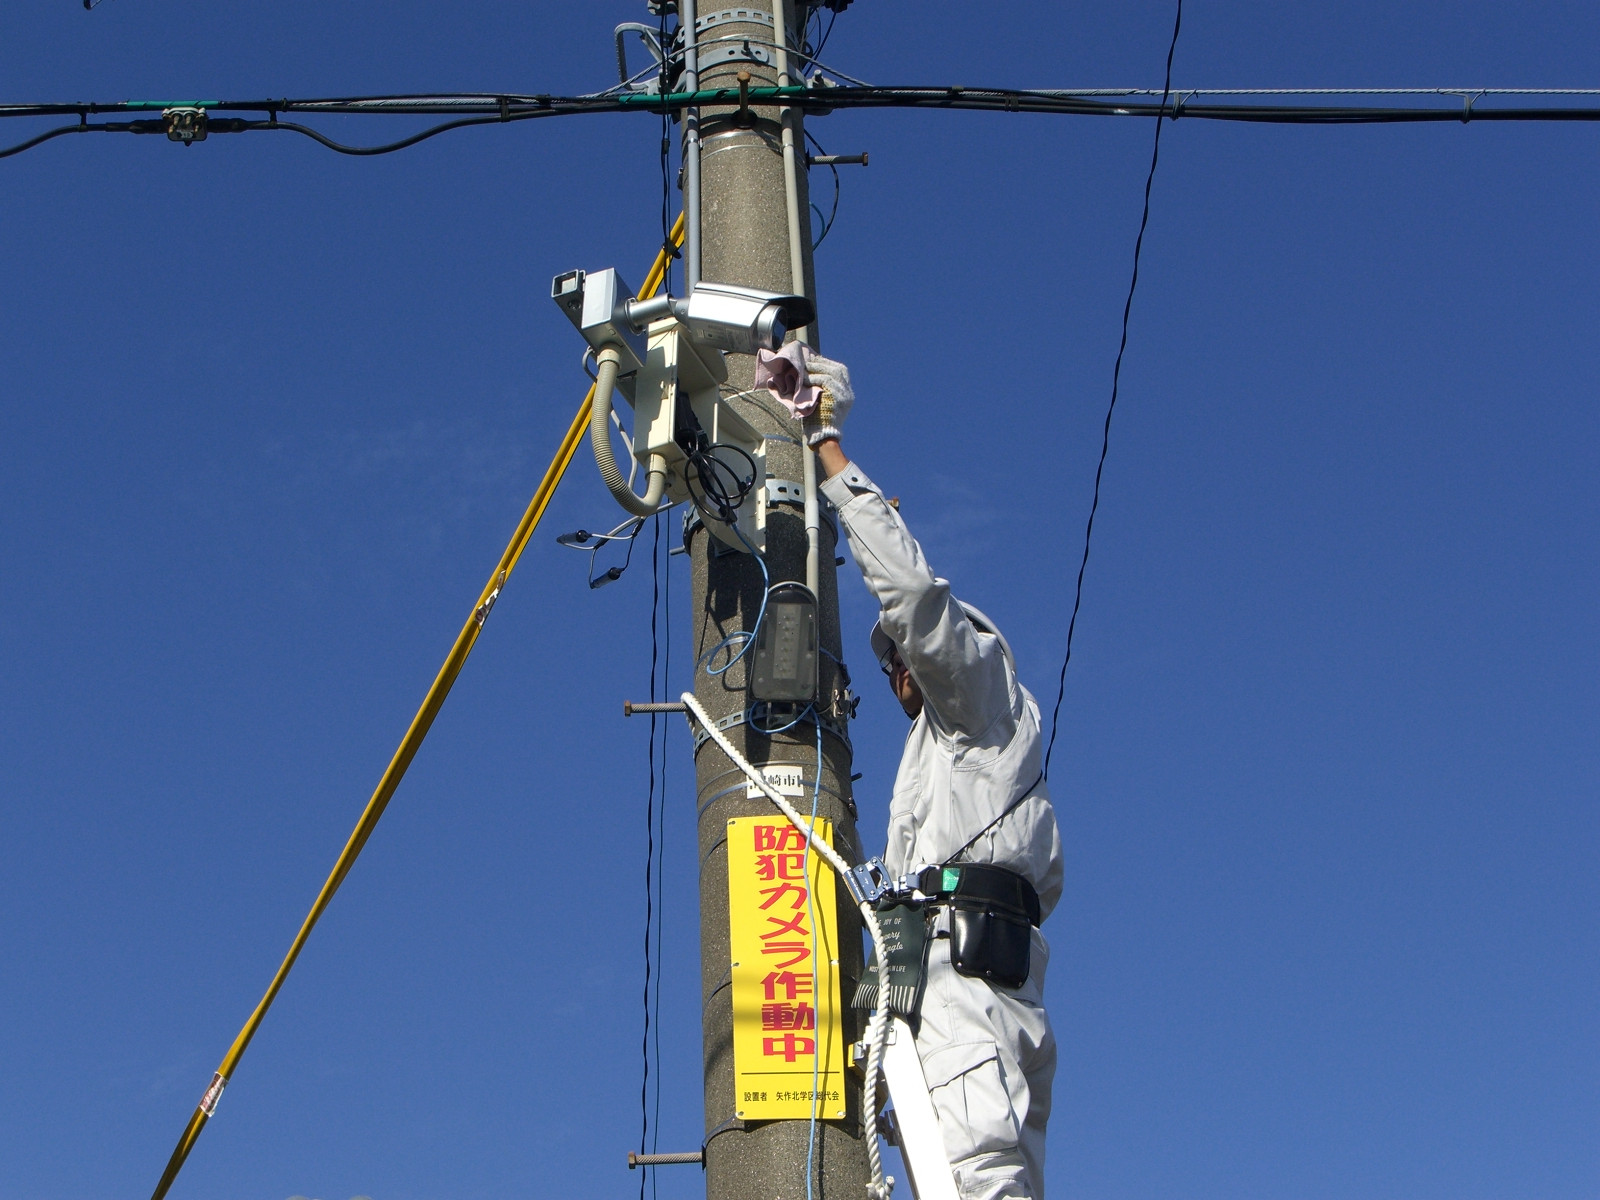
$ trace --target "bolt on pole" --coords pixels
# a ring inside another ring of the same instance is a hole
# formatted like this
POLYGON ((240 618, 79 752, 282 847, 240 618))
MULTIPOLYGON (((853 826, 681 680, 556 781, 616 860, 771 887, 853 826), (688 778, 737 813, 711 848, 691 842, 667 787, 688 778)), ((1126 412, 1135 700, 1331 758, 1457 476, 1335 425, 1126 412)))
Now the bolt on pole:
MULTIPOLYGON (((774 815, 768 800, 747 798, 744 777, 709 740, 697 750, 705 1119, 707 1200, 793 1200, 806 1194, 809 1120, 740 1122, 734 1089, 726 823, 731 817, 774 815)), ((784 121, 772 105, 703 107, 685 134, 699 140, 699 268, 703 279, 816 297, 810 241, 809 197, 803 168, 790 177, 798 191, 797 205, 786 190, 785 149, 803 143, 802 114, 794 109, 784 121), (796 206, 802 222, 798 253, 791 258, 790 214, 796 206)), ((737 89, 743 71, 749 87, 772 87, 779 81, 772 4, 784 4, 777 17, 790 46, 798 46, 800 30, 793 0, 753 0, 727 12, 701 2, 698 41, 699 87, 737 89)), ((689 535, 692 577, 691 619, 697 660, 727 635, 752 628, 763 599, 763 575, 751 555, 727 551, 701 526, 689 535)), ((816 1199, 860 1200, 868 1178, 858 1071, 848 1069, 846 1119, 817 1121, 811 1181, 816 1199)), ((821 644, 818 705, 838 731, 845 728, 843 669, 835 559, 837 530, 825 519, 820 528, 816 578, 821 644)), ((848 741, 824 727, 819 815, 832 821, 835 843, 848 858, 859 857, 851 785, 851 756, 848 741)), ((807 472, 799 428, 775 405, 738 400, 738 412, 766 436, 768 478, 801 482, 807 472)), ((788 732, 764 735, 741 723, 727 732, 752 765, 798 764, 809 782, 817 769, 816 728, 806 721, 788 732)), ((768 508, 766 563, 773 583, 806 580, 807 542, 804 510, 787 502, 768 508)), ((748 656, 719 677, 696 671, 694 692, 714 720, 737 715, 746 706, 748 656)), ((840 998, 847 1007, 862 970, 860 919, 839 887, 840 998)), ((753 382, 753 358, 729 356, 730 386, 744 390, 753 382)), ((846 1008, 842 1021, 847 1045, 862 1036, 858 1014, 846 1008)), ((817 322, 804 331, 816 346, 817 322)))

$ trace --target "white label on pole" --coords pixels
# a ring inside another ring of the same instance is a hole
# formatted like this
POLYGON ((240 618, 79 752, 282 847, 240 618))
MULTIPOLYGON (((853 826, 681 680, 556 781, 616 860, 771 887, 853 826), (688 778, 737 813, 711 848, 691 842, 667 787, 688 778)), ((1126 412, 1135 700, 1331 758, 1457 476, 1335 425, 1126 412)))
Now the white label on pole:
MULTIPOLYGON (((802 797, 807 794, 802 766, 793 764, 764 765, 761 769, 764 777, 769 785, 783 797, 802 797)), ((753 799, 765 796, 760 788, 753 782, 747 782, 747 798, 753 799)))

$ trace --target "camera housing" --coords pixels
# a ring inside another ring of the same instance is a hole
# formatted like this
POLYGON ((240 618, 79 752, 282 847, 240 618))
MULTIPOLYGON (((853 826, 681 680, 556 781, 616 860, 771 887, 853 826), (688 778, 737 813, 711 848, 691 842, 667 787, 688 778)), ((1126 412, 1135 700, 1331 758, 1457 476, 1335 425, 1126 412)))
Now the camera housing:
POLYGON ((804 296, 781 294, 726 284, 701 282, 692 289, 682 311, 673 311, 687 328, 691 337, 699 344, 728 353, 754 354, 760 348, 775 350, 781 346, 788 331, 809 324, 815 317, 814 304, 804 296))
POLYGON ((551 296, 595 351, 612 346, 620 357, 615 385, 633 409, 632 453, 640 464, 664 463, 668 475, 664 494, 673 501, 694 500, 687 454, 678 436, 690 417, 707 439, 709 453, 735 476, 754 470, 753 484, 727 522, 697 502, 703 524, 725 547, 739 552, 765 551, 766 486, 764 438, 720 394, 727 378, 726 353, 754 354, 759 348, 778 349, 789 330, 812 322, 816 309, 808 298, 719 283, 698 283, 686 299, 666 295, 639 299, 613 268, 595 272, 571 271, 554 278, 551 296))
POLYGON ((777 350, 790 330, 809 324, 815 317, 815 307, 808 297, 703 281, 695 285, 686 299, 666 295, 638 300, 613 268, 595 272, 571 271, 554 277, 551 296, 595 349, 609 343, 622 347, 624 358, 622 377, 635 372, 645 356, 644 333, 653 322, 668 316, 675 318, 699 348, 727 353, 754 354, 759 349, 777 350))

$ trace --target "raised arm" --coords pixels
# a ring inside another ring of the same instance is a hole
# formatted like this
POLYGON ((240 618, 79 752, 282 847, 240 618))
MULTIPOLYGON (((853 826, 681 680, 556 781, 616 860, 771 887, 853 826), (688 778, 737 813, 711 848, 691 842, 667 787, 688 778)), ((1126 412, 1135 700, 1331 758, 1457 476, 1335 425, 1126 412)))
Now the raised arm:
POLYGON ((897 510, 888 503, 879 489, 844 453, 838 439, 838 414, 830 414, 827 432, 814 441, 825 494, 835 507, 868 587, 879 602, 881 626, 895 644, 922 693, 935 725, 950 733, 1001 740, 1009 739, 1021 700, 998 638, 977 629, 951 595, 948 582, 935 576, 897 510))

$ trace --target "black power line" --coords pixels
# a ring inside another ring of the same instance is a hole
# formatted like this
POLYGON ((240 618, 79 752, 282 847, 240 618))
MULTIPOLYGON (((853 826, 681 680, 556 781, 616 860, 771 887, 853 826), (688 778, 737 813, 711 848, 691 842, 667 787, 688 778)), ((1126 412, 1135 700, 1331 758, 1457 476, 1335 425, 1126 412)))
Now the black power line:
MULTIPOLYGON (((691 93, 576 96, 489 94, 368 96, 327 99, 175 102, 0 105, 0 117, 76 116, 79 123, 60 127, 0 151, 1 159, 71 132, 170 133, 166 118, 89 124, 89 116, 194 107, 206 110, 206 134, 281 130, 304 135, 341 154, 364 156, 392 153, 454 129, 560 116, 634 112, 669 113, 693 106, 737 103, 737 89, 712 89, 691 93), (390 143, 362 146, 343 144, 306 125, 278 118, 287 115, 462 115, 390 143), (265 112, 267 120, 211 117, 220 112, 265 112)), ((1337 105, 1325 103, 1217 103, 1196 101, 1203 91, 1163 92, 1159 103, 1127 98, 1137 91, 966 88, 842 86, 748 89, 748 101, 758 107, 784 101, 807 111, 865 108, 921 108, 1079 116, 1186 119, 1275 124, 1388 124, 1498 122, 1600 122, 1600 105, 1505 104, 1505 98, 1549 97, 1551 89, 1436 90, 1429 93, 1451 101, 1450 105, 1337 105)), ((1568 95, 1593 94, 1577 89, 1568 95)))
MULTIPOLYGON (((1114 366, 1111 394, 1103 425, 1102 442, 1094 480, 1093 494, 1085 531, 1083 552, 1077 576, 1074 600, 1068 627, 1065 652, 1058 682, 1058 692, 1053 709, 1050 732, 1044 757, 1042 775, 1047 779, 1054 746, 1077 618, 1080 610, 1085 573, 1088 563, 1095 517, 1098 508, 1103 472, 1107 457, 1112 417, 1118 400, 1121 370, 1127 343, 1131 308, 1137 285, 1142 245, 1149 218, 1151 193, 1159 156, 1159 148, 1163 122, 1157 120, 1150 165, 1144 189, 1142 212, 1134 250, 1133 267, 1122 319, 1120 343, 1114 366)), ((1176 18, 1166 62, 1165 81, 1160 108, 1165 111, 1170 91, 1172 67, 1182 19, 1182 0, 1177 0, 1176 18)))

